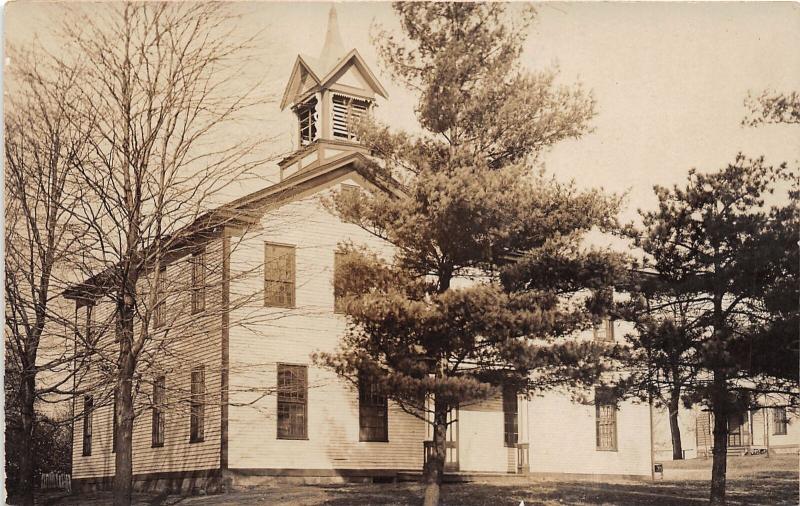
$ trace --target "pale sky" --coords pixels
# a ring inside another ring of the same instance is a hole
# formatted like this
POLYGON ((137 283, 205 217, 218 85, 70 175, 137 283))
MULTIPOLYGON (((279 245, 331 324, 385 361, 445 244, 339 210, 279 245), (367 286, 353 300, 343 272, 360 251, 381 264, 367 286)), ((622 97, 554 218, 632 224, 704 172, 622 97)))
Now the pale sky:
MULTIPOLYGON (((764 154, 770 164, 785 161, 800 165, 800 126, 740 127, 745 111, 743 101, 748 92, 769 88, 786 91, 800 89, 800 6, 796 3, 555 3, 537 4, 538 16, 530 31, 523 56, 523 65, 533 70, 558 63, 563 84, 579 81, 593 91, 599 112, 593 121, 594 132, 580 139, 560 143, 544 157, 548 170, 562 179, 574 179, 582 186, 601 186, 612 192, 629 192, 629 202, 623 218, 635 218, 637 208, 654 206, 653 184, 683 183, 688 169, 715 170, 732 161, 739 150, 752 157, 764 154)), ((240 2, 234 7, 242 12, 242 33, 262 30, 263 63, 251 70, 263 78, 269 92, 280 97, 297 53, 319 54, 323 42, 330 3, 290 3, 240 2)), ((382 69, 370 41, 370 31, 375 22, 396 31, 400 26, 388 2, 341 2, 336 4, 344 46, 357 48, 390 93, 388 101, 379 102, 378 118, 392 125, 412 131, 416 128, 413 113, 414 97, 393 82, 382 69)), ((45 39, 58 21, 51 3, 9 3, 6 12, 7 40, 23 44, 34 33, 45 39)), ((290 113, 279 111, 277 100, 263 108, 263 129, 278 136, 273 148, 277 152, 288 151, 295 126, 290 113)))

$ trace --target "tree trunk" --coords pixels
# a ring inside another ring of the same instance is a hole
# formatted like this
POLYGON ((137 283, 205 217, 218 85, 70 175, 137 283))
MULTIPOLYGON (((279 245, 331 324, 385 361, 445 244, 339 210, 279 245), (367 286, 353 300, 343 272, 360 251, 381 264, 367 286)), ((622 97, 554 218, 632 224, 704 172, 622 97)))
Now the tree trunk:
POLYGON ((724 374, 717 371, 714 374, 714 391, 712 395, 712 411, 714 415, 714 427, 713 431, 714 439, 711 486, 710 505, 724 506, 726 502, 725 494, 726 484, 727 451, 728 433, 727 414, 728 416, 726 378, 724 374))
POLYGON ((113 506, 130 506, 132 498, 132 432, 134 416, 132 393, 132 384, 135 367, 135 360, 132 349, 133 327, 133 307, 125 303, 120 310, 121 326, 119 367, 116 385, 117 433, 115 453, 115 472, 113 486, 113 506))
POLYGON ((436 399, 434 404, 433 453, 429 458, 425 466, 423 476, 425 485, 424 506, 439 506, 441 486, 444 470, 446 451, 447 413, 447 407, 443 401, 436 399))
POLYGON ((34 486, 34 441, 35 419, 34 403, 35 399, 35 379, 29 371, 24 371, 22 380, 20 402, 22 437, 21 451, 19 455, 19 484, 18 488, 20 504, 28 506, 34 504, 33 490, 34 486))
POLYGON ((679 415, 680 391, 672 391, 668 408, 671 434, 673 453, 673 460, 682 460, 683 458, 681 435, 679 423, 679 415))

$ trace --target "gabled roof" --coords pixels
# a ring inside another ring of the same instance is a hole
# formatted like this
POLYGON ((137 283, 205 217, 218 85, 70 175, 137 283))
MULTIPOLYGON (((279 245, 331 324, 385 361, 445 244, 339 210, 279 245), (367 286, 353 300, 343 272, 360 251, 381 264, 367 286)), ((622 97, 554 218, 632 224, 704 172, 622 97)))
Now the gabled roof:
POLYGON ((339 72, 349 65, 353 65, 358 69, 373 92, 384 98, 388 98, 388 94, 371 70, 363 58, 356 49, 352 49, 349 53, 342 58, 337 64, 324 74, 321 66, 324 62, 305 55, 298 55, 289 80, 285 89, 280 105, 281 111, 295 101, 298 96, 304 96, 310 92, 326 88, 330 85, 339 72), (303 71, 307 72, 309 76, 313 78, 315 82, 314 86, 306 90, 300 89, 302 82, 303 71))
POLYGON ((284 109, 290 104, 296 102, 298 98, 303 97, 312 92, 329 86, 338 73, 349 65, 353 65, 357 68, 372 91, 384 98, 388 98, 386 91, 377 79, 356 49, 345 54, 344 47, 338 26, 338 22, 335 7, 331 7, 326 38, 320 56, 316 58, 305 55, 298 55, 291 73, 280 104, 280 110, 284 109), (302 88, 304 76, 309 76, 314 82, 314 86, 302 88))
MULTIPOLYGON (((257 223, 267 207, 287 202, 306 192, 330 182, 351 172, 355 172, 379 189, 396 196, 402 195, 401 186, 396 180, 379 176, 370 166, 369 158, 361 152, 354 152, 334 159, 315 168, 296 173, 282 181, 247 195, 203 214, 177 232, 176 236, 182 236, 176 248, 217 227, 232 226, 249 226, 257 223)), ((103 294, 105 286, 113 282, 116 266, 111 266, 80 283, 73 284, 62 292, 63 297, 77 300, 88 299, 103 294)))

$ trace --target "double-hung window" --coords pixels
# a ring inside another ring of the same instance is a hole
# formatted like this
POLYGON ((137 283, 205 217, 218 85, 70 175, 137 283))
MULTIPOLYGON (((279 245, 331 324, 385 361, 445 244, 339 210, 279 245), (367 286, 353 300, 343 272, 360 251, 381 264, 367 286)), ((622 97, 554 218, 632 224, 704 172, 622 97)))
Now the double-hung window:
POLYGON ((204 366, 194 368, 191 372, 191 387, 190 410, 190 443, 203 442, 204 438, 205 395, 205 375, 204 366))
POLYGON ((166 266, 161 266, 158 273, 156 285, 156 303, 153 312, 153 320, 155 328, 163 326, 166 320, 166 299, 167 271, 166 266))
POLYGON ((83 437, 82 456, 91 456, 92 452, 92 442, 93 426, 92 422, 94 407, 93 400, 93 396, 89 395, 84 397, 83 414, 83 437))
POLYGON ((610 396, 610 392, 604 389, 596 389, 595 396, 596 424, 596 446, 597 450, 606 451, 617 451, 617 408, 616 404, 610 396))
POLYGON ((787 435, 787 416, 786 409, 782 407, 777 408, 773 408, 773 435, 787 435))
POLYGON ((163 446, 165 437, 165 415, 164 411, 165 405, 165 376, 159 376, 153 381, 152 410, 152 447, 158 447, 163 446))
POLYGON ((339 279, 342 274, 341 271, 341 266, 344 260, 345 254, 340 252, 334 252, 334 273, 333 277, 334 291, 334 313, 339 314, 344 314, 346 311, 346 307, 343 294, 341 290, 341 280, 339 279))
POLYGON ((205 248, 193 253, 191 259, 191 310, 193 314, 203 311, 205 307, 206 266, 206 261, 205 248))
POLYGON ((118 424, 117 393, 115 388, 113 396, 113 405, 112 428, 112 454, 116 451, 117 440, 118 430, 117 428, 118 424))
POLYGON ((291 308, 295 306, 295 246, 266 243, 265 248, 264 269, 265 285, 264 290, 265 306, 291 308))
POLYGON ((277 373, 277 439, 307 439, 307 366, 298 365, 278 364, 277 373))
POLYGON ((375 385, 362 376, 359 379, 358 391, 359 389, 359 417, 360 441, 369 442, 384 442, 388 441, 388 407, 387 396, 381 393, 375 385))
POLYGON ((608 342, 614 342, 614 331, 613 322, 609 317, 604 317, 601 321, 595 324, 593 328, 593 337, 595 341, 608 342))
POLYGON ((503 387, 503 394, 504 432, 504 442, 506 447, 515 447, 518 442, 519 431, 518 422, 518 401, 516 392, 513 388, 503 387))

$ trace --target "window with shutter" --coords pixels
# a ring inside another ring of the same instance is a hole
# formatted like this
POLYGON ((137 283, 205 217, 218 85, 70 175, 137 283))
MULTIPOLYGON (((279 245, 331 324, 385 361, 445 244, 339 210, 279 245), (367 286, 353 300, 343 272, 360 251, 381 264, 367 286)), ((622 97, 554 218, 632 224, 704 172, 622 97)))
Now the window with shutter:
POLYGON ((295 306, 295 247, 291 246, 266 243, 265 250, 264 270, 265 280, 264 294, 265 300, 265 306, 290 308, 295 306))
POLYGON ((204 367, 200 366, 193 369, 191 373, 190 425, 190 443, 201 442, 204 440, 205 391, 204 367))
POLYGON ((93 432, 92 421, 94 408, 93 403, 93 398, 90 394, 84 397, 83 415, 83 437, 82 456, 91 456, 92 452, 92 436, 93 432))
POLYGON ((165 396, 165 376, 159 376, 153 381, 152 412, 152 447, 158 447, 163 446, 164 442, 165 428, 165 416, 164 412, 165 396))
POLYGON ((359 417, 360 441, 369 442, 388 442, 388 405, 387 396, 379 392, 376 386, 363 377, 360 377, 358 386, 359 392, 359 417))
POLYGON ((597 389, 595 395, 596 419, 596 446, 597 450, 606 451, 617 451, 617 423, 616 416, 617 406, 612 400, 608 391, 604 389, 597 389))
POLYGON ((518 403, 516 390, 504 386, 503 391, 504 432, 504 438, 505 446, 510 447, 515 447, 518 441, 518 403))
POLYGON ((193 314, 203 311, 205 307, 206 262, 205 257, 205 248, 193 253, 191 260, 191 306, 193 314))
POLYGON ((334 138, 352 140, 356 138, 354 131, 355 126, 366 114, 369 108, 370 103, 368 100, 351 97, 339 94, 333 94, 332 101, 332 130, 334 138))
POLYGON ((307 366, 278 364, 277 375, 277 439, 307 439, 307 366))

